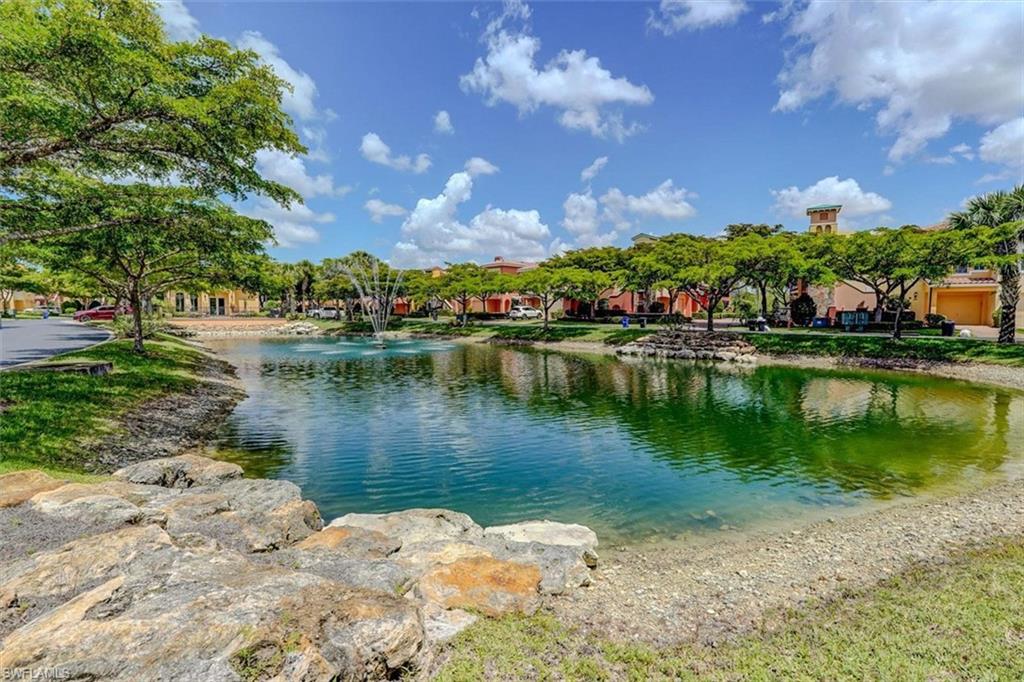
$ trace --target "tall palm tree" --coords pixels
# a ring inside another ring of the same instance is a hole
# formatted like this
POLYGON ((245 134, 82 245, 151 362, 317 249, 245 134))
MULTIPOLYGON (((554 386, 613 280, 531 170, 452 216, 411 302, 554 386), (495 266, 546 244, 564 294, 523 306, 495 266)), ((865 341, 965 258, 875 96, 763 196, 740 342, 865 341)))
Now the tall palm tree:
POLYGON ((1024 185, 1019 185, 1010 191, 998 191, 975 197, 968 202, 965 210, 950 215, 949 222, 953 229, 967 229, 981 227, 990 228, 997 237, 992 249, 1000 276, 1000 320, 999 343, 1013 343, 1015 339, 1017 308, 1020 300, 1022 247, 1024 243, 1024 185))

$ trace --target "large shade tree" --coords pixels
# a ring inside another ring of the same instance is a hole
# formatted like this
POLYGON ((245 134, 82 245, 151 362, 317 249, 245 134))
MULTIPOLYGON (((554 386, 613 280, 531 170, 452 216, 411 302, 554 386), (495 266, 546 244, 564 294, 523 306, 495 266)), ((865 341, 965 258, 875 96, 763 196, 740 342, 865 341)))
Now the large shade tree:
POLYGON ((736 289, 746 274, 742 268, 742 263, 750 257, 754 245, 746 238, 730 240, 681 235, 679 250, 685 257, 672 275, 672 279, 680 289, 687 293, 707 314, 707 331, 714 331, 714 312, 736 289))
POLYGON ((949 219, 951 227, 961 231, 979 227, 979 245, 984 246, 976 255, 977 262, 994 268, 999 272, 1000 289, 999 343, 1015 343, 1016 313, 1020 303, 1022 252, 1024 244, 1024 185, 1019 185, 1009 192, 994 192, 973 198, 967 204, 965 210, 953 213, 949 219))
POLYGON ((233 280, 238 253, 259 253, 272 234, 271 227, 265 222, 239 215, 218 201, 204 198, 185 188, 158 188, 145 184, 127 186, 118 203, 95 215, 99 222, 110 221, 118 224, 85 231, 73 231, 59 237, 51 237, 42 253, 43 259, 52 269, 77 272, 95 284, 96 289, 130 305, 133 318, 134 350, 144 351, 143 307, 151 298, 172 288, 196 288, 207 282, 229 282, 233 280), (128 221, 118 220, 123 216, 130 217, 128 221))
POLYGON ((955 267, 969 258, 974 251, 973 235, 943 230, 925 230, 910 225, 898 229, 884 228, 855 233, 847 236, 825 235, 823 255, 837 278, 864 284, 876 292, 876 319, 881 319, 883 309, 887 308, 894 313, 893 338, 900 339, 902 334, 903 314, 907 307, 909 295, 920 282, 940 280, 952 272, 955 267))
POLYGON ((256 167, 256 153, 267 148, 290 153, 304 151, 280 106, 282 89, 289 87, 254 52, 234 49, 229 43, 204 37, 192 42, 169 42, 153 4, 145 0, 3 0, 0 9, 0 242, 40 239, 136 222, 123 211, 113 216, 104 207, 121 197, 128 206, 138 194, 115 181, 148 181, 187 186, 209 197, 226 195, 237 199, 256 192, 283 203, 299 200, 293 190, 261 176, 256 167))

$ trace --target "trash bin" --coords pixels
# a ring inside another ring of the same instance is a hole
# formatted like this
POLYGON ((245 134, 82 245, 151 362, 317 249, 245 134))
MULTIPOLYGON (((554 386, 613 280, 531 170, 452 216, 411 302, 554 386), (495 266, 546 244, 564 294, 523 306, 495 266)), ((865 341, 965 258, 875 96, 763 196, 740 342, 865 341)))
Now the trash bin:
POLYGON ((944 320, 941 324, 941 335, 945 337, 950 337, 954 336, 955 326, 955 322, 950 320, 944 320))
POLYGON ((640 316, 639 321, 640 328, 646 328, 647 324, 647 321, 645 317, 641 317, 640 316))

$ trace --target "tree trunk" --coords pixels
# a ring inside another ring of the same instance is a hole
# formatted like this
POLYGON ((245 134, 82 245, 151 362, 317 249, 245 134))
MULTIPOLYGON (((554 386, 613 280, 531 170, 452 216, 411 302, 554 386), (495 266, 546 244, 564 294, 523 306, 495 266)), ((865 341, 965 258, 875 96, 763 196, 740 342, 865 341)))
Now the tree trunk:
POLYGON ((129 300, 132 311, 134 340, 133 347, 133 351, 137 353, 144 353, 142 309, 141 285, 140 281, 137 280, 131 283, 129 291, 129 300))
POLYGON ((1001 310, 998 343, 1015 343, 1016 321, 1016 313, 1020 296, 1020 270, 1017 264, 1013 263, 1000 268, 1000 300, 1001 310))
POLYGON ((900 302, 896 309, 896 315, 894 323, 893 336, 893 340, 900 340, 902 337, 902 314, 904 309, 903 302, 903 298, 901 295, 900 302))
POLYGON ((710 332, 714 331, 714 323, 713 321, 714 309, 718 303, 716 302, 708 307, 707 310, 708 315, 707 320, 706 331, 710 332))
POLYGON ((764 319, 768 318, 767 288, 767 283, 762 282, 758 286, 760 291, 761 297, 761 315, 764 319))

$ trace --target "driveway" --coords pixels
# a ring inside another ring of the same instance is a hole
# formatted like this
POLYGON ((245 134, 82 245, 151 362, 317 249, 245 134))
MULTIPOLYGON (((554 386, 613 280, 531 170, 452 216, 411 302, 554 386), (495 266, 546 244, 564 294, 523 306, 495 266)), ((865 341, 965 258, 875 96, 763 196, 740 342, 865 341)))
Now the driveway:
POLYGON ((80 349, 108 339, 111 335, 108 331, 83 325, 66 319, 52 317, 48 320, 34 319, 18 320, 4 319, 0 331, 0 369, 49 357, 58 354, 80 349))

